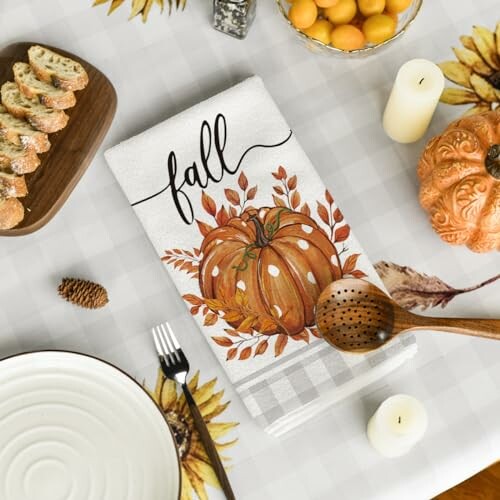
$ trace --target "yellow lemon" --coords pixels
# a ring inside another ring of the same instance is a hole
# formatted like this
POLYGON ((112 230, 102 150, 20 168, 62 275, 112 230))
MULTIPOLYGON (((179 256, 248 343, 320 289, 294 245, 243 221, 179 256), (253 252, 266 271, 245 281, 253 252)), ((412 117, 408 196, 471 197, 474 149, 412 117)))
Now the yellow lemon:
POLYGON ((290 9, 288 15, 289 19, 296 28, 301 29, 305 29, 313 25, 317 18, 318 12, 316 4, 313 0, 295 0, 290 9))
POLYGON ((318 7, 325 8, 331 7, 337 4, 339 0, 315 0, 315 4, 316 3, 318 7))
POLYGON ((331 34, 331 42, 332 46, 345 51, 350 51, 363 48, 365 44, 365 38, 361 30, 351 25, 346 24, 334 28, 331 34))
POLYGON ((310 37, 320 41, 323 43, 328 45, 330 42, 330 37, 333 27, 329 21, 322 19, 316 21, 313 25, 303 31, 310 37))
POLYGON ((337 24, 347 24, 353 19, 356 14, 357 10, 357 6, 355 0, 339 0, 338 3, 331 7, 325 9, 325 15, 332 23, 337 24))
POLYGON ((367 18, 363 24, 363 32, 368 42, 376 44, 382 43, 393 36, 396 30, 396 22, 392 17, 383 14, 379 14, 367 18))

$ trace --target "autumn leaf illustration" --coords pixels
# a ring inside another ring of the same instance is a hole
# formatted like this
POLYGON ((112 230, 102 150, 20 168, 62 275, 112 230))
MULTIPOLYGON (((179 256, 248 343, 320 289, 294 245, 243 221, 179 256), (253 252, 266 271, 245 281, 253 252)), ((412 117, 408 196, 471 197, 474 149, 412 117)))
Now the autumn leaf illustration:
POLYGON ((248 180, 244 172, 241 172, 238 179, 238 184, 240 188, 244 191, 248 188, 248 180))
POLYGON ((454 298, 459 295, 477 290, 494 282, 500 279, 500 274, 493 277, 477 285, 467 288, 458 289, 449 285, 437 277, 418 272, 407 266, 401 266, 390 262, 380 261, 374 265, 376 270, 393 299, 402 307, 409 310, 419 307, 424 310, 430 307, 434 307, 441 306, 443 309, 454 298))
POLYGON ((209 215, 214 216, 215 216, 216 212, 216 206, 215 202, 209 195, 204 192, 206 191, 202 191, 202 205, 205 210, 209 215))
POLYGON ((173 249, 171 250, 165 250, 165 255, 161 257, 161 261, 174 267, 174 268, 185 272, 195 279, 198 279, 199 263, 199 250, 196 249, 192 251, 177 249, 173 249), (194 253, 198 251, 198 255, 194 253))
POLYGON ((275 357, 277 357, 281 355, 285 348, 288 342, 288 335, 284 334, 279 334, 275 344, 275 357))

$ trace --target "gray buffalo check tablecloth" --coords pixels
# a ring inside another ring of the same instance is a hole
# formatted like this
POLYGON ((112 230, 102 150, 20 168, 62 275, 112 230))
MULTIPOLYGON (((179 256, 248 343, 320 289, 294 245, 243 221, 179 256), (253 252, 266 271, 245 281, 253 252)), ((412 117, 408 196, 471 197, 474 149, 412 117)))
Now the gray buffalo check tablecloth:
MULTIPOLYGON (((449 248, 434 235, 417 200, 416 162, 426 140, 410 145, 396 145, 385 136, 381 126, 381 114, 397 70, 404 61, 417 57, 440 61, 454 58, 450 48, 477 23, 493 29, 500 16, 498 0, 464 1, 426 0, 418 18, 407 34, 384 52, 359 61, 314 56, 297 43, 271 0, 259 2, 257 18, 248 38, 242 43, 214 31, 210 25, 211 2, 190 1, 184 13, 169 18, 152 12, 146 26, 138 19, 128 23, 126 6, 107 17, 104 8, 91 8, 92 0, 1 0, 0 5, 0 45, 18 41, 37 41, 75 52, 105 72, 117 88, 119 105, 115 121, 93 164, 65 206, 49 225, 31 236, 0 240, 0 355, 41 348, 70 349, 100 355, 152 386, 158 368, 148 328, 168 319, 175 328, 194 368, 200 368, 203 381, 216 377, 231 403, 222 420, 241 422, 233 434, 239 442, 225 453, 233 459, 229 475, 239 499, 428 499, 500 459, 500 343, 428 332, 418 334, 418 355, 389 376, 369 386, 280 438, 267 435, 248 413, 195 324, 103 157, 106 149, 255 74, 260 77, 327 187, 332 191, 371 261, 391 261, 437 276, 458 288, 480 283, 500 272, 499 254, 476 255, 463 248, 449 248), (423 441, 409 454, 394 461, 381 458, 369 446, 365 433, 366 421, 383 398, 404 391, 421 399, 429 413, 429 428, 423 441), (82 276, 106 285, 112 300, 106 309, 90 312, 72 307, 58 298, 55 290, 62 276, 82 276)), ((446 309, 446 314, 500 317, 500 282, 455 298, 446 309)), ((440 104, 426 139, 438 132, 462 110, 440 104)), ((209 498, 223 498, 220 492, 209 487, 209 498)), ((445 314, 439 309, 432 309, 429 314, 445 314)))

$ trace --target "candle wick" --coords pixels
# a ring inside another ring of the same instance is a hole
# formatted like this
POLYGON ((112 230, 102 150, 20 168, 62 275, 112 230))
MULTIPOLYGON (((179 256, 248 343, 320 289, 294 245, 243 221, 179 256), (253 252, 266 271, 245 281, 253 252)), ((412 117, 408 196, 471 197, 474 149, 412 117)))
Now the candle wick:
POLYGON ((421 85, 425 78, 423 78, 419 81, 419 85, 421 85))
POLYGON ((401 424, 401 418, 399 415, 398 419, 398 423, 401 424))

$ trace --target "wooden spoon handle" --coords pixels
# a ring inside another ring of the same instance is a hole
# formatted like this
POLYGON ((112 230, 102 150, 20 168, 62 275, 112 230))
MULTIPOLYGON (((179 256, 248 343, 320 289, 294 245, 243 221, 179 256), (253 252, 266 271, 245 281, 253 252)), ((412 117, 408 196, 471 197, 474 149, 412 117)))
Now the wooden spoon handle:
POLYGON ((447 332, 455 333, 486 338, 500 340, 500 319, 479 319, 445 318, 439 318, 418 316, 419 319, 412 330, 419 330, 426 329, 447 332))

